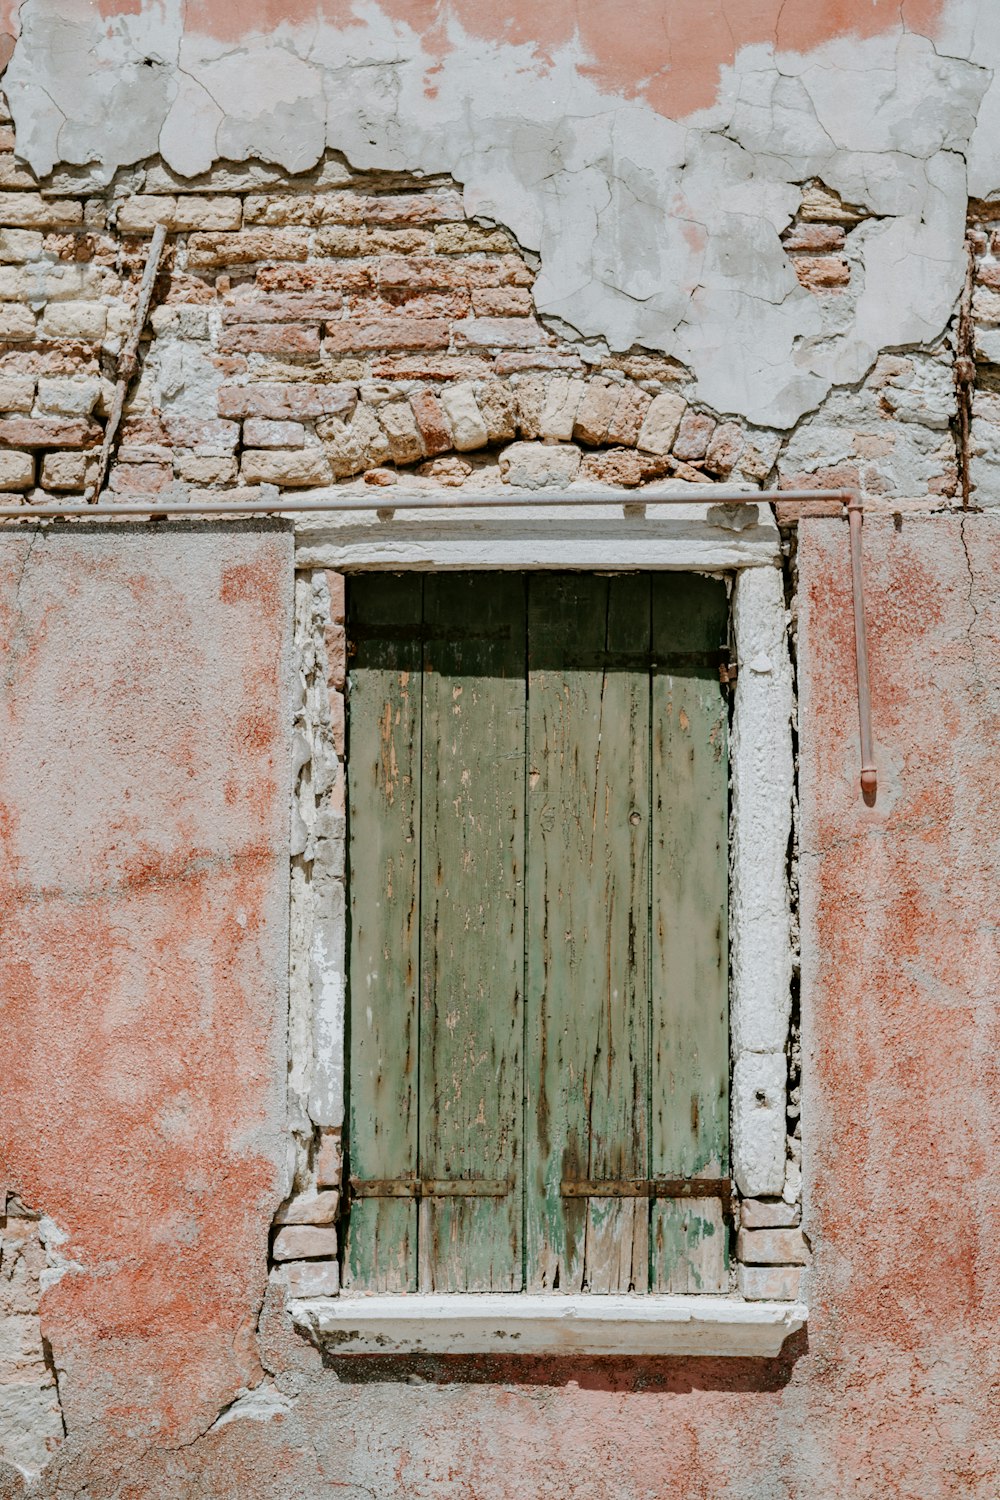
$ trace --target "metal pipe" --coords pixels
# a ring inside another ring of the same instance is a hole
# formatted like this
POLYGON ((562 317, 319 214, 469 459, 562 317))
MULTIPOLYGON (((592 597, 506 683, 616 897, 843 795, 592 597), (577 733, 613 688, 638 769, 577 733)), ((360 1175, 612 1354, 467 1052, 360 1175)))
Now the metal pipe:
POLYGON ((352 494, 333 498, 314 499, 285 497, 273 500, 189 502, 147 500, 139 501, 0 506, 0 518, 25 520, 78 517, 168 516, 300 514, 374 511, 390 515, 398 510, 511 508, 546 509, 556 506, 622 506, 629 512, 644 510, 651 505, 728 505, 770 503, 777 499, 784 501, 831 500, 848 506, 855 492, 848 490, 757 492, 717 490, 703 500, 692 492, 661 495, 614 495, 590 490, 575 494, 562 493, 544 497, 506 496, 494 494, 439 495, 352 494))
POLYGON ((848 512, 852 584, 861 757, 860 781, 863 799, 868 806, 874 805, 877 794, 877 771, 874 761, 870 684, 862 552, 863 501, 855 494, 848 502, 848 512))

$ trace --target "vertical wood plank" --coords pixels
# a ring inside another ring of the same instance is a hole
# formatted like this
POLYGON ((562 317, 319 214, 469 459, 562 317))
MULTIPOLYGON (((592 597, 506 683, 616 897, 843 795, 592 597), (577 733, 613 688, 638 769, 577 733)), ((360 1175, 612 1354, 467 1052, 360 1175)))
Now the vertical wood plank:
MULTIPOLYGON (((349 974, 349 1164, 352 1175, 367 1179, 414 1178, 418 1169, 418 1040, 421 650, 422 579, 418 576, 361 575, 349 585, 349 634, 354 650, 349 679, 349 742, 347 759, 350 897, 349 974)), ((414 1199, 366 1197, 352 1202, 345 1251, 344 1286, 395 1293, 417 1288, 417 1211, 414 1199)))
POLYGON ((530 1290, 646 1291, 648 1283, 648 1202, 643 1199, 564 1198, 560 1192, 561 1180, 643 1178, 647 1173, 648 1080, 649 680, 650 583, 646 576, 555 575, 529 579, 528 635, 527 1028, 526 1207, 527 1283, 530 1290))
MULTIPOLYGON (((652 803, 652 1082, 651 1171, 653 1176, 716 1177, 728 1174, 728 749, 726 705, 714 660, 726 637, 727 601, 723 582, 693 575, 654 575, 652 587, 652 803)), ((651 1290, 667 1292, 722 1292, 728 1288, 727 1232, 718 1198, 655 1202, 651 1222, 651 1290)))
POLYGON ((510 1183, 506 1196, 429 1198, 420 1204, 420 1289, 426 1291, 522 1289, 521 1197, 524 910, 524 578, 513 574, 442 574, 427 578, 425 600, 421 1038, 420 1049, 420 1163, 424 1179, 483 1179, 510 1183))

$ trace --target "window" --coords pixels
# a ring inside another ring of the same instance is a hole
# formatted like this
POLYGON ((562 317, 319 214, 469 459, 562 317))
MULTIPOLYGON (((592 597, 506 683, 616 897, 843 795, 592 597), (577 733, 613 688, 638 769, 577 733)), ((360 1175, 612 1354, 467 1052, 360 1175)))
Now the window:
POLYGON ((728 1289, 725 1202, 729 1170, 727 911, 728 719, 718 669, 728 630, 727 587, 718 579, 682 573, 447 573, 357 574, 349 580, 349 874, 348 1165, 351 1189, 343 1281, 348 1291, 720 1292, 728 1289))

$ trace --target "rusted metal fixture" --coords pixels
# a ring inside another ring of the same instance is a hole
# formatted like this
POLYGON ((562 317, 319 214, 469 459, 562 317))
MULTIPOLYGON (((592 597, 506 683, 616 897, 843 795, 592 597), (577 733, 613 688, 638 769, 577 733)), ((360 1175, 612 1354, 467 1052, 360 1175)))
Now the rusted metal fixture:
POLYGON ((165 225, 157 224, 153 231, 142 277, 131 332, 118 358, 115 394, 100 452, 96 480, 87 492, 97 497, 102 492, 110 465, 129 385, 136 371, 139 345, 149 312, 156 277, 167 233, 165 225))
POLYGON ((656 1177, 647 1179, 617 1179, 613 1180, 595 1179, 566 1179, 561 1182, 560 1195, 565 1198, 645 1198, 654 1199, 719 1198, 722 1202, 724 1215, 732 1216, 732 1184, 729 1178, 702 1178, 656 1177))
POLYGON ((65 518, 111 519, 140 516, 150 518, 215 516, 332 514, 354 512, 377 513, 379 520, 387 522, 400 510, 522 509, 537 510, 578 506, 622 506, 625 515, 641 519, 649 506, 733 505, 833 501, 845 506, 849 524, 861 754, 860 788, 866 805, 873 805, 877 794, 877 772, 874 759, 862 553, 863 500, 855 490, 728 491, 713 486, 710 495, 692 492, 646 495, 639 501, 634 496, 612 495, 602 491, 563 492, 550 496, 505 496, 494 493, 458 495, 393 495, 391 509, 385 506, 385 497, 357 493, 313 499, 288 497, 254 501, 162 502, 147 499, 140 502, 0 506, 0 519, 30 521, 65 518))

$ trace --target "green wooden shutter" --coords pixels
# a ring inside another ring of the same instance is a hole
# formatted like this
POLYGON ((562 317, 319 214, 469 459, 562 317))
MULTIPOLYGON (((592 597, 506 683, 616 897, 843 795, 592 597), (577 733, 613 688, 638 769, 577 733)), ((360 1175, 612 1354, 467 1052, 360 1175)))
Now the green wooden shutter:
POLYGON ((720 581, 682 575, 453 575, 360 578, 352 582, 348 768, 351 889, 348 1160, 356 1187, 348 1227, 344 1285, 388 1290, 724 1290, 727 1234, 719 1196, 656 1197, 656 1179, 723 1178, 728 1164, 727 905, 727 719, 716 667, 728 613, 720 581))

